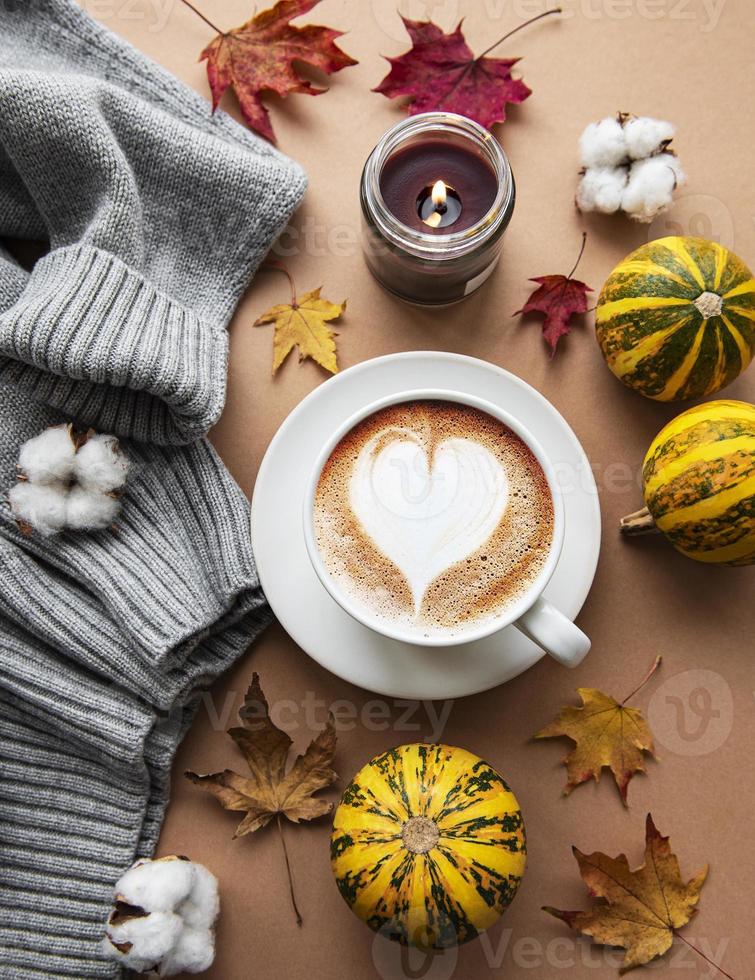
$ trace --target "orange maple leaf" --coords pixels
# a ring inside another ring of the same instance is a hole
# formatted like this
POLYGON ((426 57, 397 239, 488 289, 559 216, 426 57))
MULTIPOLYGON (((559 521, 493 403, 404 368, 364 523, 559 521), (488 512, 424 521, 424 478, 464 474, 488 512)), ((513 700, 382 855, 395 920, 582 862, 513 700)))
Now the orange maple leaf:
POLYGON ((575 746, 563 760, 568 772, 568 781, 564 791, 566 796, 578 785, 593 777, 597 783, 604 767, 611 769, 623 802, 627 805, 628 783, 637 772, 645 772, 644 753, 655 754, 651 730, 639 709, 626 707, 626 703, 653 675, 662 661, 659 655, 640 685, 621 703, 597 689, 581 688, 577 691, 582 701, 582 707, 566 706, 555 720, 535 735, 537 739, 564 736, 574 740, 575 746))
MULTIPOLYGON (((619 973, 645 964, 660 956, 670 948, 679 929, 689 922, 696 909, 708 871, 707 865, 686 883, 682 879, 678 860, 671 850, 669 838, 660 835, 649 813, 646 822, 645 862, 635 870, 631 870, 624 853, 613 859, 598 851, 588 855, 572 847, 583 880, 590 892, 598 901, 589 909, 582 911, 563 911, 544 905, 543 910, 565 922, 569 927, 591 937, 599 944, 621 947, 627 951, 619 973)), ((721 968, 685 939, 679 937, 723 975, 732 980, 721 968)))

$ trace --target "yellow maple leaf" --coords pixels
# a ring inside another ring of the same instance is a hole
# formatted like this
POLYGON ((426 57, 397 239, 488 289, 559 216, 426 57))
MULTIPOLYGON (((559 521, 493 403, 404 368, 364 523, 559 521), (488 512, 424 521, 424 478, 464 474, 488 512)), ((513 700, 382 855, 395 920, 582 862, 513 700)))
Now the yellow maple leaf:
POLYGON ((300 362, 309 356, 333 375, 338 372, 335 333, 326 324, 340 317, 346 309, 346 300, 337 305, 320 297, 322 286, 303 295, 299 301, 293 293, 291 303, 276 305, 257 319, 254 326, 275 324, 273 351, 273 375, 277 371, 293 348, 298 347, 300 362))
POLYGON ((645 772, 644 753, 655 755, 652 733, 643 715, 638 709, 626 707, 626 703, 651 677, 661 662, 659 656, 640 685, 620 703, 610 696, 594 688, 581 688, 577 691, 582 701, 582 707, 566 706, 555 720, 535 735, 537 739, 565 736, 575 741, 575 747, 562 760, 567 767, 568 781, 563 793, 567 795, 578 785, 593 777, 597 783, 604 767, 611 768, 623 802, 627 805, 628 783, 637 772, 645 772))
MULTIPOLYGON (((588 855, 573 847, 581 876, 592 896, 600 900, 585 911, 563 911, 547 906, 542 909, 563 921, 572 928, 591 937, 599 944, 620 947, 627 951, 619 973, 645 964, 666 952, 671 946, 677 930, 688 923, 695 911, 708 871, 708 865, 686 883, 682 880, 678 859, 671 851, 669 838, 660 835, 649 813, 646 823, 645 863, 632 871, 624 853, 613 859, 598 851, 588 855)), ((713 964, 725 976, 729 977, 717 964, 713 964)))

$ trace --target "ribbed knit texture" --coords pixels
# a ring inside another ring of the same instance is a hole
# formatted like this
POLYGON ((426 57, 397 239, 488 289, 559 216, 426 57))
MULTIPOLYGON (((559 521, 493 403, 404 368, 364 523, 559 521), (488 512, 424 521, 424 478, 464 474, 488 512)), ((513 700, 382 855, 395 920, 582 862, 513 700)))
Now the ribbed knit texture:
POLYGON ((227 358, 227 322, 250 277, 304 193, 301 169, 222 114, 210 115, 208 103, 89 19, 71 0, 16 0, 0 5, 0 238, 49 239, 50 251, 28 272, 0 247, 0 978, 116 977, 120 969, 99 950, 115 881, 137 856, 149 855, 155 846, 168 796, 171 760, 205 687, 235 660, 269 619, 250 550, 247 502, 203 435, 223 410, 227 358), (7 501, 21 443, 49 425, 70 420, 118 435, 133 464, 116 532, 67 533, 48 539, 19 532, 7 501))

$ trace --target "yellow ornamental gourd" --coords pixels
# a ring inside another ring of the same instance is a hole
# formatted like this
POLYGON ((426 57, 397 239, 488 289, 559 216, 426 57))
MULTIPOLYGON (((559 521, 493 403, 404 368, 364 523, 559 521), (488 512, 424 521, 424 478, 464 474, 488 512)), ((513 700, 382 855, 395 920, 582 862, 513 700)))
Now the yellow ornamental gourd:
POLYGON ((338 888, 353 912, 375 931, 391 939, 425 949, 442 949, 469 941, 495 923, 515 896, 526 864, 525 830, 518 802, 501 775, 483 760, 463 749, 445 745, 411 744, 394 748, 374 758, 358 772, 345 791, 335 815, 331 844, 331 861, 338 888))
POLYGON ((723 246, 699 237, 668 237, 645 244, 619 263, 606 281, 596 307, 596 335, 609 368, 625 385, 652 399, 663 401, 685 400, 713 394, 732 382, 749 364, 755 352, 755 279, 746 264, 723 246))
POLYGON ((700 405, 679 415, 660 432, 649 448, 643 467, 643 489, 646 509, 622 520, 622 529, 628 533, 636 533, 654 527, 661 531, 680 552, 700 562, 734 565, 755 564, 755 406, 744 402, 719 400, 700 405))

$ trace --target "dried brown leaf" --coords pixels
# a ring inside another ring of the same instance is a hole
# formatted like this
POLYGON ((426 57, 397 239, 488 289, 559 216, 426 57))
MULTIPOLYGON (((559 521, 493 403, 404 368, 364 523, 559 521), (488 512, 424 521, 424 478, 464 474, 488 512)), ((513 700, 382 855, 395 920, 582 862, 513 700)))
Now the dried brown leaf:
POLYGON ((332 802, 312 795, 328 787, 338 778, 331 766, 336 748, 336 736, 332 715, 324 728, 312 741, 304 754, 297 757, 291 769, 286 773, 286 762, 291 743, 290 735, 275 726, 269 715, 269 708, 255 671, 240 712, 241 726, 231 728, 228 732, 245 757, 251 776, 242 776, 230 769, 206 775, 186 772, 187 778, 214 796, 225 809, 246 814, 236 830, 235 838, 253 832, 268 824, 277 814, 282 814, 295 823, 320 817, 332 809, 332 802))

